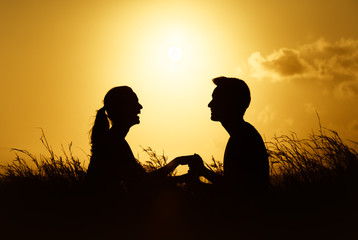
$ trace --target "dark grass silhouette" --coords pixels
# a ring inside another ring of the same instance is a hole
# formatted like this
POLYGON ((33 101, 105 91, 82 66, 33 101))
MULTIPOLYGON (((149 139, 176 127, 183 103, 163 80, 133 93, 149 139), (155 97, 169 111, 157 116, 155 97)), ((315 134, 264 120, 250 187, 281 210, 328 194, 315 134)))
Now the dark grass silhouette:
MULTIPOLYGON (((237 208, 233 211, 227 213, 228 205, 235 204, 224 198, 217 190, 206 185, 197 188, 184 184, 179 184, 171 189, 160 193, 155 201, 142 200, 137 207, 124 191, 105 205, 100 205, 87 194, 84 182, 89 156, 84 161, 72 155, 72 144, 68 145, 68 150, 63 149, 61 156, 54 153, 44 134, 40 137, 47 153, 37 157, 25 150, 15 149, 16 158, 11 164, 3 165, 0 181, 0 196, 1 210, 0 235, 7 239, 18 239, 26 237, 32 239, 168 239, 263 239, 353 239, 357 236, 355 227, 357 222, 356 218, 358 211, 358 153, 354 148, 350 147, 339 137, 338 133, 320 126, 318 131, 313 133, 306 139, 301 139, 294 133, 273 138, 271 142, 266 142, 270 163, 270 187, 265 207, 259 209, 245 208, 237 208), (89 207, 98 204, 98 209, 88 212, 89 207)), ((167 158, 164 154, 158 154, 150 148, 143 148, 150 158, 142 164, 147 171, 153 171, 167 164, 167 158)), ((223 169, 222 162, 213 159, 206 167, 222 175, 223 169)))
POLYGON ((294 133, 273 138, 271 142, 266 143, 269 155, 271 168, 270 177, 271 185, 269 202, 276 208, 273 215, 278 216, 277 221, 278 228, 287 233, 286 229, 299 228, 304 230, 300 237, 323 239, 354 239, 358 236, 354 226, 357 222, 356 218, 358 211, 358 160, 357 143, 351 142, 355 148, 348 146, 339 136, 338 132, 319 126, 319 131, 313 132, 307 139, 301 139, 294 133), (289 216, 294 217, 289 220, 284 217, 289 216))

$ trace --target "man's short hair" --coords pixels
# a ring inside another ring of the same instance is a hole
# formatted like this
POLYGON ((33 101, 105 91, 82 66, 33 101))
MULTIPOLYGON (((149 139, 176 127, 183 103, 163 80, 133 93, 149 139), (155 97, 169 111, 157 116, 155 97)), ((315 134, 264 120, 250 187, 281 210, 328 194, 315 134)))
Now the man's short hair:
POLYGON ((222 89, 227 95, 225 96, 232 101, 239 106, 239 107, 243 112, 244 113, 248 107, 250 103, 251 99, 249 87, 247 85, 243 80, 236 78, 229 78, 221 76, 213 79, 213 82, 218 88, 222 89))

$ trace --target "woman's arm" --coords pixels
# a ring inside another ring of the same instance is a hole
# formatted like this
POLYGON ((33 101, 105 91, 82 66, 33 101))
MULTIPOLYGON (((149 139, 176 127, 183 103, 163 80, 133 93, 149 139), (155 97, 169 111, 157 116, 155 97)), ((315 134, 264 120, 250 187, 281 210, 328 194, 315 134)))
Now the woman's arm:
POLYGON ((184 165, 188 164, 188 161, 191 156, 182 156, 174 159, 170 162, 164 166, 154 171, 149 173, 150 175, 154 176, 158 176, 162 177, 167 176, 173 171, 180 165, 184 165))

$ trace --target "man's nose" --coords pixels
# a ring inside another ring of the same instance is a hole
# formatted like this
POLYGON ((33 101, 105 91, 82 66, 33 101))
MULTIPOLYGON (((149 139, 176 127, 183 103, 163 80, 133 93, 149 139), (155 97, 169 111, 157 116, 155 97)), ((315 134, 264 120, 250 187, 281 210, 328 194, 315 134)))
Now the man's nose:
POLYGON ((209 108, 211 108, 212 102, 211 100, 208 105, 209 108))

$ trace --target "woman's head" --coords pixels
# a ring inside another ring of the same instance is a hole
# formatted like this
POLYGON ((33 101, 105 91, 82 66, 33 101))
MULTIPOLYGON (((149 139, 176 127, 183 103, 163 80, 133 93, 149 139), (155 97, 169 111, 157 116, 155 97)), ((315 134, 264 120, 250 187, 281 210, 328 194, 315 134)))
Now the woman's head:
POLYGON ((120 124, 125 125, 129 127, 139 123, 139 117, 138 115, 143 107, 138 101, 138 99, 136 95, 130 87, 126 86, 121 86, 119 87, 115 87, 108 91, 104 99, 104 107, 107 113, 108 117, 112 122, 114 124, 120 124))
POLYGON ((94 124, 91 131, 91 135, 92 153, 97 146, 98 146, 106 135, 109 129, 110 125, 108 119, 109 118, 113 124, 128 130, 132 126, 139 123, 139 119, 138 115, 143 107, 139 104, 138 99, 136 95, 130 87, 125 86, 115 87, 108 91, 104 99, 104 107, 98 110, 94 124))

